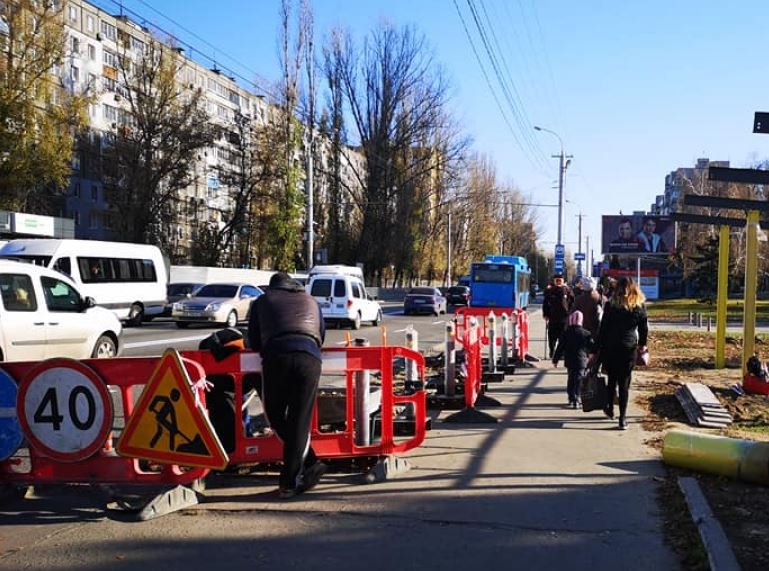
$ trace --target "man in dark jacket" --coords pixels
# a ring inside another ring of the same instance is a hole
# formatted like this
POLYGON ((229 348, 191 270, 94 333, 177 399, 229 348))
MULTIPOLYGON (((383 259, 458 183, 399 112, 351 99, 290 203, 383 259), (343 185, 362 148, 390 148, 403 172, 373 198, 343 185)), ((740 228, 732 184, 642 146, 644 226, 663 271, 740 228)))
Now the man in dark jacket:
POLYGON ((557 341, 563 332, 574 298, 570 288, 566 284, 562 274, 556 274, 545 290, 543 300, 543 316, 546 321, 549 347, 549 357, 552 359, 557 341))
POLYGON ((301 285, 284 272, 278 272, 271 277, 268 291, 253 302, 250 314, 248 331, 251 348, 261 353, 265 412, 270 424, 283 442, 283 464, 279 479, 279 496, 285 500, 313 488, 326 470, 326 466, 318 460, 310 444, 310 423, 321 371, 321 349, 325 336, 324 321, 318 304, 301 285))

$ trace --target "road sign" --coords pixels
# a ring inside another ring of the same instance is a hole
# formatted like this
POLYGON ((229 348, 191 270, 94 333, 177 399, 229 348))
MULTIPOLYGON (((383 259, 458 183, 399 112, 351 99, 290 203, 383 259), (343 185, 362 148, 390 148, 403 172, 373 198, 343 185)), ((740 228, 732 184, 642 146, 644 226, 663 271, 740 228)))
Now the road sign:
POLYGON ((204 411, 196 402, 189 376, 176 349, 168 349, 161 358, 146 385, 117 445, 118 455, 146 459, 162 463, 217 469, 223 469, 229 460, 204 411))
POLYGON ((577 261, 584 261, 586 260, 586 256, 585 253, 575 253, 574 256, 574 260, 577 261))
POLYGON ((564 260, 562 259, 556 259, 554 263, 554 267, 555 273, 562 273, 564 270, 564 260))
POLYGON ((17 400, 17 409, 22 429, 33 448, 43 455, 62 462, 75 462, 88 458, 103 447, 111 431, 113 418, 112 402, 105 383, 93 370, 78 361, 62 358, 46 360, 30 371, 20 384, 17 400))
POLYGON ((555 247, 555 258, 558 259, 564 259, 565 255, 565 246, 562 244, 556 244, 555 247))
POLYGON ((16 411, 16 406, 18 390, 17 383, 4 371, 0 370, 0 461, 4 461, 13 455, 20 446, 23 440, 23 435, 16 411))
POLYGON ((754 124, 753 133, 758 133, 765 134, 769 133, 769 113, 763 112, 755 112, 754 117, 754 124))

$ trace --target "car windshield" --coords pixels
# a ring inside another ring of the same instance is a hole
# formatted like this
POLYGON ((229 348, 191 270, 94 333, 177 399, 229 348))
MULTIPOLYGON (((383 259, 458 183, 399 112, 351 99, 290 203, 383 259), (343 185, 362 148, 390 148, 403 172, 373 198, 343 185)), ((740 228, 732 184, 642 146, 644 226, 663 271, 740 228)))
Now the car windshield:
POLYGON ((200 284, 192 283, 177 283, 168 285, 167 294, 170 295, 185 295, 193 292, 200 287, 200 284))
POLYGON ((436 295, 436 290, 432 288, 420 287, 412 288, 409 293, 416 295, 436 295))
POLYGON ((196 295, 198 297, 232 298, 236 296, 238 289, 238 285, 218 284, 211 284, 205 286, 198 291, 196 295))

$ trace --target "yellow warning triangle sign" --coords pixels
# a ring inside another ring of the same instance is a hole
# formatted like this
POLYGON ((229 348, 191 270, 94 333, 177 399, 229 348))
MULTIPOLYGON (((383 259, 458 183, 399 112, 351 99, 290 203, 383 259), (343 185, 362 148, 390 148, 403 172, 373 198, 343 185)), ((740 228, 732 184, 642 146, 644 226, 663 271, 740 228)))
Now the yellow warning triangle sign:
POLYGON ((216 469, 223 469, 229 460, 204 410, 196 405, 189 375, 177 351, 168 348, 159 361, 145 387, 129 419, 116 447, 118 455, 151 460, 161 463, 216 469))

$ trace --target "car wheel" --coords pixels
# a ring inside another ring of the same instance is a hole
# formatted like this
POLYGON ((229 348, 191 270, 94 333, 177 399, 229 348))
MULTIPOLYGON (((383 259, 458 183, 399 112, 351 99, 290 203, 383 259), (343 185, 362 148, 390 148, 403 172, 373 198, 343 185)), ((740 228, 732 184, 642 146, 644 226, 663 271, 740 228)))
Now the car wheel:
POLYGON ((185 329, 189 327, 189 323, 185 322, 181 322, 177 321, 176 324, 177 328, 181 329, 185 329))
POLYGON ((233 309, 228 315, 226 321, 226 326, 229 328, 233 328, 237 326, 238 320, 237 312, 233 309))
POLYGON ((358 313, 351 323, 353 329, 356 330, 360 329, 361 325, 361 318, 360 313, 358 313))
POLYGON ((114 340, 108 335, 101 335, 97 340, 91 355, 92 358, 108 358, 115 357, 117 353, 117 347, 114 340))
POLYGON ((140 326, 142 323, 144 314, 143 309, 140 304, 132 304, 129 313, 127 321, 127 325, 132 326, 140 326))
POLYGON ((371 323, 375 326, 379 326, 383 319, 382 311, 378 310, 376 318, 371 323))

